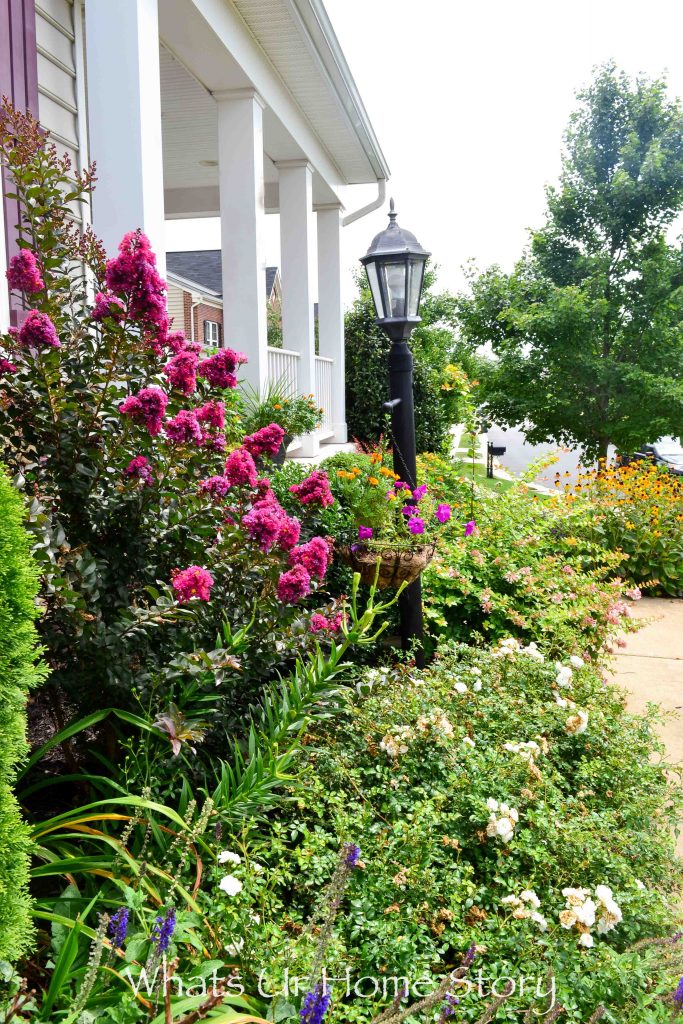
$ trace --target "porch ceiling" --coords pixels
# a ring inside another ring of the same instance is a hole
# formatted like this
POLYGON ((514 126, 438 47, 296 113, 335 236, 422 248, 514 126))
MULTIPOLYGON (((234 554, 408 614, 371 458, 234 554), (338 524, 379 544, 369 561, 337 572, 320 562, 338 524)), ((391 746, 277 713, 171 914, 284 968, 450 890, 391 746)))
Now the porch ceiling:
POLYGON ((307 158, 313 166, 313 201, 318 205, 339 201, 339 185, 372 182, 389 172, 321 4, 316 0, 177 0, 159 5, 161 44, 160 59, 164 178, 167 217, 218 215, 217 112, 211 93, 253 86, 266 102, 263 118, 266 207, 271 213, 279 210, 276 161, 307 158))

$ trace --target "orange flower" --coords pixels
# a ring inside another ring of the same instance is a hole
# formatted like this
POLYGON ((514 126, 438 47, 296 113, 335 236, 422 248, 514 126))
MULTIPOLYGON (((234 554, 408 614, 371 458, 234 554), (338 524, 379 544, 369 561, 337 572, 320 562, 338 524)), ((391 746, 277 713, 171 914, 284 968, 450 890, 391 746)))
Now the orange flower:
POLYGON ((372 486, 376 486, 379 484, 379 480, 375 477, 371 476, 368 479, 368 483, 372 486))

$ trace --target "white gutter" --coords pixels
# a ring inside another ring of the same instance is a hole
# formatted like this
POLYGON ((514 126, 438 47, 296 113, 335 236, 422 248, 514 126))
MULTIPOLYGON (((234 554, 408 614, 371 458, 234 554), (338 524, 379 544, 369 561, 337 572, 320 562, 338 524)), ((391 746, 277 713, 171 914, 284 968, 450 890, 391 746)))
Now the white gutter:
POLYGON ((386 196, 386 178, 381 178, 377 180, 378 194, 374 200, 362 207, 342 218, 342 226, 345 227, 364 217, 379 208, 384 204, 386 196))

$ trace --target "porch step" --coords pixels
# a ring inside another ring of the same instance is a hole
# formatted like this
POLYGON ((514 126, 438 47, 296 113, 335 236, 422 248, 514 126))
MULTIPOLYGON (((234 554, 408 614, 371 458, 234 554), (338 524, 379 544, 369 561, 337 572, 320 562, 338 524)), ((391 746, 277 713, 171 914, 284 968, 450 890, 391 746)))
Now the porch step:
POLYGON ((355 452, 356 448, 354 442, 338 443, 334 443, 330 441, 322 441, 320 447, 319 451, 315 456, 305 457, 296 454, 301 448, 289 448, 286 459, 294 461, 303 465, 318 465, 325 459, 340 452, 355 452))

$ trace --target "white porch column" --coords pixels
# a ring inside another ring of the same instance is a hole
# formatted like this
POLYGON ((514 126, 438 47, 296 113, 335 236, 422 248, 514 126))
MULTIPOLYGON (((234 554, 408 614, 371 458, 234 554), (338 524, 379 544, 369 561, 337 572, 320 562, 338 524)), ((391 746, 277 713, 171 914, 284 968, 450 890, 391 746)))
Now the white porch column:
MULTIPOLYGON (((279 182, 283 347, 300 352, 298 367, 298 390, 304 394, 314 394, 316 389, 315 373, 314 294, 315 281, 313 256, 315 239, 312 200, 312 167, 306 160, 278 161, 279 182)), ((307 435, 302 444, 302 454, 308 456, 315 455, 320 447, 316 435, 307 435)))
POLYGON ((332 407, 330 411, 335 443, 344 443, 348 440, 345 410, 345 364, 344 325, 341 288, 341 203, 317 208, 318 270, 318 309, 319 355, 333 359, 332 374, 332 407))
POLYGON ((90 153, 97 164, 97 186, 93 195, 93 227, 104 243, 108 253, 113 254, 125 232, 141 228, 151 240, 161 275, 165 276, 165 243, 158 16, 157 0, 86 0, 88 119, 90 153))
POLYGON ((245 352, 249 361, 241 370, 241 377, 260 393, 267 380, 267 334, 265 280, 265 223, 262 118, 264 103, 254 90, 244 89, 213 94, 218 106, 218 138, 224 337, 226 346, 245 352))

